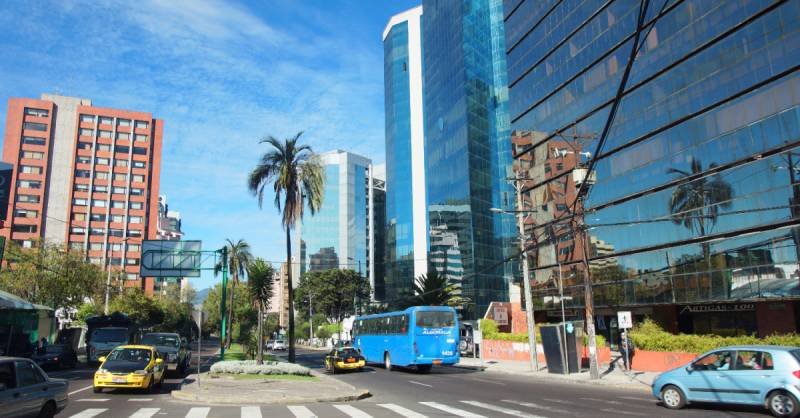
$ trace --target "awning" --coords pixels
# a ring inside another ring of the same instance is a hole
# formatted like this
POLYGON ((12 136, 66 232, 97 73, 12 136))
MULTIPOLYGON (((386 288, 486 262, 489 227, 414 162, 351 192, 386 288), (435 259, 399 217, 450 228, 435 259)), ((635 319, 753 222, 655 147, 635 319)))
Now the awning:
POLYGON ((47 310, 51 311, 54 309, 43 305, 33 304, 19 297, 4 291, 0 291, 0 310, 36 310, 34 311, 47 310))

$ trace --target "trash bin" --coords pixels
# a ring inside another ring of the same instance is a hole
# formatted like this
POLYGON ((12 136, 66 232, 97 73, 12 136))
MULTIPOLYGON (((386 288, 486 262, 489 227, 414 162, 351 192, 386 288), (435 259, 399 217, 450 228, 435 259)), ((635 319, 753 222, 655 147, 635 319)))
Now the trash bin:
POLYGON ((542 343, 544 349, 544 353, 549 373, 561 374, 574 373, 580 372, 580 355, 579 344, 582 344, 582 321, 574 321, 556 324, 545 324, 540 327, 542 343), (563 342, 566 335, 566 344, 563 342))

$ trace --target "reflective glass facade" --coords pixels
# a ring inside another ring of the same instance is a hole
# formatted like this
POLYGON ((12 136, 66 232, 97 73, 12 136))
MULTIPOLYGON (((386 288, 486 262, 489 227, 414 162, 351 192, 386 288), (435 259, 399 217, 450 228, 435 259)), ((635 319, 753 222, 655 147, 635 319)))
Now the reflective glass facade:
POLYGON ((511 175, 511 148, 509 124, 502 2, 497 0, 440 1, 428 0, 423 2, 424 18, 423 31, 425 154, 431 265, 460 283, 463 295, 471 301, 460 311, 464 318, 471 319, 482 317, 491 301, 506 301, 514 263, 503 262, 513 254, 511 239, 516 236, 513 216, 494 213, 491 208, 511 209, 514 198, 513 188, 505 179, 511 175))
POLYGON ((800 26, 800 1, 731 1, 675 0, 651 1, 637 37, 637 19, 643 1, 505 0, 506 39, 515 168, 531 180, 525 185, 525 210, 537 210, 527 221, 536 305, 541 309, 580 308, 584 305, 584 277, 593 283, 595 303, 601 316, 625 306, 659 318, 669 330, 686 332, 757 333, 795 331, 800 292, 798 264, 800 187, 798 183, 800 132, 800 26), (739 322, 693 314, 697 305, 732 306, 725 304, 750 300, 771 302, 770 308, 787 322, 770 326, 759 304, 753 304, 752 314, 739 322), (631 71, 606 137, 602 135, 627 66, 631 71), (558 292, 559 267, 564 280, 564 297, 558 292), (634 62, 627 62, 638 42, 634 62))
POLYGON ((340 169, 338 164, 324 165, 325 173, 325 182, 323 204, 319 211, 312 216, 308 210, 303 219, 301 238, 302 262, 301 272, 338 268, 341 263, 340 234, 341 225, 340 220, 340 200, 343 196, 340 187, 339 175, 340 169))

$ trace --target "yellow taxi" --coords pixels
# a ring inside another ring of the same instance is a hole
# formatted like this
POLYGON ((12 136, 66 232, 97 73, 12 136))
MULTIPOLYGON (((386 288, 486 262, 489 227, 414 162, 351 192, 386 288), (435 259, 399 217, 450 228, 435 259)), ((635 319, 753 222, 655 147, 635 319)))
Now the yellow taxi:
POLYGON ((166 368, 155 347, 142 345, 125 345, 114 348, 106 357, 99 357, 100 365, 94 376, 93 387, 95 393, 100 393, 105 388, 128 388, 152 391, 163 384, 166 368))
POLYGON ((365 358, 361 355, 359 351, 352 347, 337 347, 327 354, 325 358, 325 367, 327 371, 334 374, 338 371, 345 370, 361 370, 365 365, 365 358))

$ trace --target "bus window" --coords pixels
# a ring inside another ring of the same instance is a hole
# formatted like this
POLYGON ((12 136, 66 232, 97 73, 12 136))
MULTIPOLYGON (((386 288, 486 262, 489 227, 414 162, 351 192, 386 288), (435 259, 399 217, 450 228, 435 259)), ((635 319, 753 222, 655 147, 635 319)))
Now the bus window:
POLYGON ((418 311, 416 314, 416 326, 424 328, 434 328, 453 327, 455 324, 455 317, 452 312, 442 311, 418 311))

